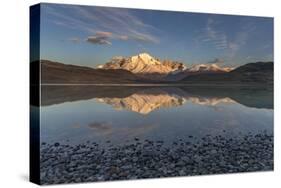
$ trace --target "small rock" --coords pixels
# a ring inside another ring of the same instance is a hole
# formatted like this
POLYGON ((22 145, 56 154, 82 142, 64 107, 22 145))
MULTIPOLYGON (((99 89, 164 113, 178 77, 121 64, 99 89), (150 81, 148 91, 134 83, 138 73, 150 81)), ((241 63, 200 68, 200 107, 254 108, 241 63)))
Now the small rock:
POLYGON ((57 142, 53 145, 56 147, 60 146, 60 143, 57 142))
POLYGON ((213 149, 209 152, 212 154, 217 154, 217 150, 215 149, 213 149))

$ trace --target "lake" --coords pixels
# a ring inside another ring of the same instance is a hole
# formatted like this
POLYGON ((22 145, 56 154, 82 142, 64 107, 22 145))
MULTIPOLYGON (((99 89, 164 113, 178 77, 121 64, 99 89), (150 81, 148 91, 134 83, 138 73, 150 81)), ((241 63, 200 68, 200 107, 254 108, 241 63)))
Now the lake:
POLYGON ((42 86, 41 91, 40 125, 41 153, 41 180, 42 184, 130 179, 164 177, 237 172, 273 170, 273 88, 261 87, 218 87, 153 87, 86 86, 42 86))

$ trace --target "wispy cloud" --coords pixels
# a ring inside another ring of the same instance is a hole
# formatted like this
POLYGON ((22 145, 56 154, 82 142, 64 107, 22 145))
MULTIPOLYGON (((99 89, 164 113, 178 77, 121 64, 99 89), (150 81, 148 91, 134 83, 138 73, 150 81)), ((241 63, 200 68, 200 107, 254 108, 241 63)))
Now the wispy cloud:
POLYGON ((81 42, 80 38, 76 37, 71 37, 73 38, 69 38, 66 40, 74 43, 80 43, 81 42))
POLYGON ((160 41, 153 33, 158 30, 153 26, 145 23, 131 12, 126 9, 99 7, 76 6, 64 5, 58 5, 54 6, 50 5, 46 5, 46 13, 54 17, 52 23, 71 29, 79 30, 88 33, 89 37, 87 38, 92 38, 99 44, 100 40, 95 38, 100 38, 100 35, 94 36, 99 32, 106 32, 111 33, 111 36, 106 36, 107 40, 102 42, 109 43, 108 39, 113 40, 124 40, 122 41, 132 40, 140 42, 157 43, 160 41))
POLYGON ((265 50, 263 49, 268 49, 273 48, 273 42, 271 41, 269 42, 268 42, 260 47, 260 49, 265 50))
POLYGON ((246 19, 241 20, 241 24, 238 29, 234 34, 234 35, 229 36, 227 32, 224 30, 225 26, 221 27, 223 23, 219 21, 214 17, 209 17, 207 20, 205 28, 204 28, 202 33, 199 37, 199 41, 203 42, 204 45, 204 43, 213 45, 216 50, 223 50, 227 57, 226 58, 230 59, 234 57, 241 49, 241 48, 245 46, 250 36, 250 33, 255 31, 254 30, 256 29, 256 25, 252 22, 250 20, 246 19))
POLYGON ((249 36, 256 28, 256 26, 251 22, 247 20, 244 20, 243 25, 240 29, 236 34, 233 40, 229 41, 228 46, 229 50, 228 51, 228 56, 231 58, 233 58, 241 48, 245 46, 249 38, 249 36))
POLYGON ((201 41, 213 44, 216 49, 221 50, 227 49, 228 45, 228 39, 225 33, 215 28, 215 27, 218 23, 213 19, 212 18, 208 18, 206 26, 204 29, 203 35, 201 37, 201 41))

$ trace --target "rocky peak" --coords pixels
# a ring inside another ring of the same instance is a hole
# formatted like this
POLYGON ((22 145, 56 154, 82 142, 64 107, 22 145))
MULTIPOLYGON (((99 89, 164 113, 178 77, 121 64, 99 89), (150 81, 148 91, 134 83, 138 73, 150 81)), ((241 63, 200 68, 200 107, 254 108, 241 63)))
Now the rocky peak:
POLYGON ((184 67, 183 63, 176 62, 172 61, 166 62, 168 61, 161 61, 147 53, 142 53, 129 57, 116 57, 112 58, 109 62, 102 66, 99 66, 105 69, 124 69, 140 75, 150 75, 153 77, 158 76, 164 76, 170 73, 175 71, 182 70, 184 67), (159 74, 157 76, 154 74, 159 74))
POLYGON ((141 53, 137 55, 131 57, 131 63, 136 64, 140 62, 138 61, 143 61, 141 62, 147 65, 160 65, 161 63, 149 54, 147 53, 141 53))

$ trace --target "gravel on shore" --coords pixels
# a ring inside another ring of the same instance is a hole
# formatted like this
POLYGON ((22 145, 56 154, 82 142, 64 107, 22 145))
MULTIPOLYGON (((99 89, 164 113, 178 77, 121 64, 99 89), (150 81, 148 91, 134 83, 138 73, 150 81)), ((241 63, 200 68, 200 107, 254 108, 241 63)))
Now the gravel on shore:
POLYGON ((46 143, 41 143, 40 166, 40 174, 41 184, 53 184, 83 182, 88 182, 114 180, 119 180, 151 178, 198 175, 209 174, 234 173, 241 172, 266 171, 273 170, 273 135, 264 133, 254 135, 250 134, 242 137, 226 138, 219 136, 207 136, 194 143, 184 141, 180 139, 174 142, 168 147, 161 141, 142 140, 136 137, 132 143, 126 144, 119 146, 110 146, 110 141, 108 141, 108 147, 101 146, 100 144, 93 142, 89 142, 86 144, 72 145, 62 144, 57 142, 52 144, 46 143))

